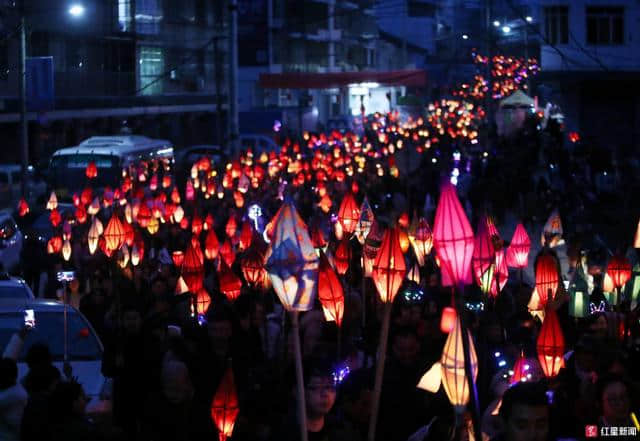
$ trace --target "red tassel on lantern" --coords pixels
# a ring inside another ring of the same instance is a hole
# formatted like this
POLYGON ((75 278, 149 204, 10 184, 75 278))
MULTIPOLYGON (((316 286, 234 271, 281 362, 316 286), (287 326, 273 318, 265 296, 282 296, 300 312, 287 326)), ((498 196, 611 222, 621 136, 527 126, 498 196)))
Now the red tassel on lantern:
POLYGON ((442 190, 436 213, 433 232, 434 240, 434 246, 441 263, 442 273, 442 286, 463 285, 471 283, 471 274, 470 269, 474 246, 473 232, 466 215, 460 203, 454 185, 446 184, 442 190))
POLYGON ((335 272, 331 266, 325 254, 321 252, 320 259, 318 277, 318 294, 326 321, 335 321, 338 327, 341 326, 344 310, 344 293, 343 288, 335 272))
POLYGON ((219 441, 224 441, 232 435, 236 418, 239 412, 238 404, 238 400, 234 383, 234 379, 232 369, 228 368, 214 396, 211 408, 211 417, 217 428, 219 433, 219 441))
POLYGON ((564 366, 564 353, 565 345, 564 338, 557 316, 556 311, 549 307, 546 312, 544 321, 540 330, 537 341, 537 346, 538 358, 544 373, 548 377, 552 377, 558 374, 559 370, 564 366))
POLYGON ((383 303, 393 302, 403 280, 406 272, 406 264, 400 247, 397 229, 391 228, 385 232, 380 249, 379 249, 373 264, 372 276, 378 292, 383 303))

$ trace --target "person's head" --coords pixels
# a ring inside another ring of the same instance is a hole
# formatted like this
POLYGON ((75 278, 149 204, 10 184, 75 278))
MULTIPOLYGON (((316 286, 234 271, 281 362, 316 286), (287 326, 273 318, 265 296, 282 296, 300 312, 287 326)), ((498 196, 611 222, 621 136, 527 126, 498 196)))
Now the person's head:
POLYGON ((48 347, 45 343, 41 342, 35 342, 29 349, 26 355, 26 362, 30 370, 38 366, 44 366, 52 364, 52 357, 48 347))
POLYGON ((0 358, 0 390, 4 390, 16 384, 18 374, 17 365, 15 361, 9 358, 0 358))
POLYGON ((323 359, 309 359, 305 361, 304 377, 305 397, 307 411, 307 415, 312 418, 323 417, 329 413, 335 403, 336 397, 336 385, 333 373, 332 365, 327 361, 323 359))
POLYGON ((549 406, 545 389, 540 383, 524 382, 512 386, 504 393, 499 414, 504 423, 506 441, 543 441, 547 440, 549 429, 549 406))
POLYGON ((50 398, 52 408, 57 417, 62 418, 73 416, 80 416, 84 415, 88 400, 81 385, 79 383, 72 381, 69 382, 65 381, 57 384, 50 398))
POLYGON ((180 361, 171 360, 163 363, 162 372, 162 390, 165 397, 171 404, 181 404, 191 399, 193 393, 193 389, 186 364, 180 361))
POLYGON ((599 401, 601 409, 601 416, 610 424, 618 424, 622 425, 628 420, 630 411, 630 388, 627 382, 621 377, 614 375, 607 375, 599 379, 597 386, 597 397, 599 401))
POLYGON ((353 422, 365 427, 369 420, 373 388, 371 383, 371 379, 367 371, 359 370, 348 375, 342 384, 340 392, 342 407, 347 418, 353 422))
POLYGON ((411 366, 417 361, 420 350, 420 343, 415 330, 410 327, 403 327, 397 329, 394 333, 391 340, 391 348, 393 356, 402 366, 411 366))

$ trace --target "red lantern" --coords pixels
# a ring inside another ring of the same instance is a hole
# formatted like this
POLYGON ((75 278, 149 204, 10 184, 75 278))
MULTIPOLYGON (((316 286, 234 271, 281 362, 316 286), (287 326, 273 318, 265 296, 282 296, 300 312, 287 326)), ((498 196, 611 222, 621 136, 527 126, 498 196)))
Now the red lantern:
POLYGON ((407 213, 405 212, 403 212, 398 219, 398 224, 401 228, 405 229, 409 227, 409 217, 407 213))
POLYGON ((311 242, 313 246, 316 250, 323 249, 327 246, 327 242, 324 236, 322 229, 317 225, 312 224, 309 229, 310 231, 310 236, 311 242))
POLYGON ((380 249, 379 249, 373 264, 372 276, 378 292, 383 303, 389 303, 393 301, 399 289, 406 272, 406 264, 400 247, 397 228, 390 228, 385 232, 380 249))
POLYGON ((228 238, 230 238, 234 237, 237 231, 237 222, 234 216, 230 216, 225 227, 225 232, 228 238))
POLYGON ((53 236, 48 242, 47 246, 47 250, 49 254, 56 254, 60 252, 62 248, 63 244, 63 239, 59 236, 53 236))
POLYGON ((360 216, 360 210, 351 192, 349 192, 344 197, 341 203, 338 213, 338 220, 342 226, 344 232, 349 235, 353 233, 360 216))
POLYGON ((205 256, 208 260, 212 260, 216 258, 218 254, 219 246, 219 242, 215 232, 213 229, 210 229, 207 234, 205 241, 205 256))
POLYGON ((184 259, 184 254, 181 250, 177 250, 172 253, 172 259, 174 263, 174 265, 178 268, 180 268, 183 263, 184 259))
POLYGON ((211 213, 208 213, 206 217, 205 218, 203 225, 203 229, 206 230, 213 228, 214 223, 214 219, 211 213))
POLYGON ((58 208, 54 208, 51 212, 49 218, 51 223, 54 228, 58 226, 60 223, 62 219, 60 214, 57 209, 58 208))
POLYGON ((241 290, 242 286, 242 282, 239 277, 236 276, 226 263, 222 261, 220 266, 219 275, 219 287, 221 292, 225 294, 229 301, 233 302, 239 297, 241 290))
POLYGON ((559 282, 557 264, 556 260, 552 254, 540 254, 537 259, 535 269, 536 289, 540 299, 541 306, 546 305, 547 301, 553 299, 557 291, 559 282))
POLYGON ((234 383, 232 368, 228 368, 214 396, 211 408, 211 417, 217 428, 219 433, 219 441, 224 441, 232 435, 235 422, 239 411, 238 404, 238 400, 234 383))
POLYGON ((172 202, 176 204, 180 204, 181 200, 179 192, 177 187, 174 187, 171 194, 171 198, 172 202))
POLYGON ((162 188, 168 188, 171 184, 171 176, 169 175, 164 175, 162 181, 162 188))
POLYGON ((513 367, 513 373, 511 377, 510 382, 512 385, 521 382, 526 382, 531 376, 529 362, 522 352, 519 357, 516 361, 513 367))
POLYGON ((540 330, 537 341, 537 346, 538 358, 544 373, 548 377, 552 377, 558 374, 559 370, 564 366, 564 353, 565 345, 564 338, 557 316, 556 311, 549 307, 546 312, 544 321, 540 330))
POLYGON ((416 227, 410 229, 409 235, 409 239, 417 259, 420 266, 424 266, 425 262, 425 258, 431 251, 433 243, 433 234, 425 218, 420 218, 416 227))
POLYGON ((137 215, 137 221, 141 228, 146 228, 148 226, 152 216, 152 212, 147 203, 143 200, 140 204, 137 215))
POLYGON ((454 329, 456 323, 457 317, 457 313, 454 307, 446 306, 442 312, 440 326, 441 332, 448 334, 454 329))
POLYGON ((242 223, 241 231, 239 240, 240 246, 240 250, 245 250, 249 248, 251 244, 253 236, 253 229, 250 222, 246 221, 242 223))
POLYGON ((190 179, 189 181, 188 179, 186 186, 185 194, 187 201, 193 201, 195 197, 195 190, 193 184, 190 179))
POLYGON ((447 183, 443 188, 436 212, 433 235, 436 251, 442 265, 442 286, 448 286, 469 284, 471 280, 470 268, 474 245, 473 232, 466 215, 457 197, 455 187, 447 183))
POLYGON ((614 288, 620 288, 627 283, 631 276, 631 265, 629 261, 625 256, 621 255, 617 255, 611 258, 607 266, 606 273, 610 276, 614 286, 614 288))
POLYGON ((85 171, 87 178, 92 179, 97 177, 97 167, 95 161, 90 161, 87 166, 85 171))
POLYGON ((195 214, 193 218, 191 227, 193 235, 199 235, 201 232, 203 228, 203 223, 202 219, 199 215, 195 214))
POLYGON ((204 269, 203 267, 204 261, 202 253, 198 245, 191 240, 190 243, 185 254, 182 267, 182 275, 191 293, 197 293, 202 286, 204 274, 204 269))
POLYGON ((515 230, 510 244, 507 250, 506 258, 507 266, 514 268, 524 268, 528 266, 528 257, 531 244, 530 239, 522 223, 519 223, 515 230))
POLYGON ((230 267, 232 266, 235 259, 235 253, 233 249, 232 245, 229 239, 226 239, 220 248, 219 253, 226 264, 230 267))
POLYGON ((254 247, 248 250, 248 251, 241 261, 242 272, 245 279, 250 285, 256 286, 263 280, 266 274, 266 271, 264 267, 264 256, 254 247))
POLYGON ((483 293, 487 294, 496 295, 497 291, 495 281, 495 252, 492 239, 489 234, 485 217, 481 217, 478 225, 473 252, 472 263, 473 274, 478 285, 481 289, 483 293))
POLYGON ((343 288, 335 272, 331 266, 325 254, 321 252, 318 276, 318 294, 326 321, 335 321, 339 328, 342 322, 344 311, 344 301, 345 303, 343 288))
POLYGON ((158 187, 158 178, 157 174, 154 174, 151 179, 150 182, 150 187, 149 187, 151 191, 156 191, 158 187))
MULTIPOLYGON (((202 315, 206 314, 209 308, 211 303, 211 299, 208 293, 205 288, 200 288, 197 293, 196 298, 196 311, 198 315, 202 315)), ((181 282, 184 283, 184 281, 181 282)))
POLYGON ((128 247, 129 247, 133 246, 135 237, 135 234, 132 225, 127 222, 123 222, 123 227, 125 235, 125 239, 124 240, 128 247))
POLYGON ((334 258, 337 272, 341 275, 344 275, 348 269, 351 258, 351 250, 349 240, 345 238, 346 239, 341 240, 336 250, 334 258))
POLYGON ((82 190, 80 198, 82 205, 86 205, 90 204, 93 198, 93 191, 91 187, 85 187, 83 191, 82 190))
POLYGON ((104 231, 103 237, 104 237, 106 242, 105 244, 107 249, 112 252, 119 249, 124 242, 125 238, 125 233, 124 228, 122 224, 117 215, 113 214, 107 226, 104 231))
POLYGON ((75 215, 75 217, 78 223, 81 224, 85 223, 87 219, 87 213, 85 207, 81 205, 76 208, 75 215))
POLYGON ((20 217, 24 217, 28 212, 29 214, 29 206, 25 199, 21 198, 18 204, 18 212, 20 217))

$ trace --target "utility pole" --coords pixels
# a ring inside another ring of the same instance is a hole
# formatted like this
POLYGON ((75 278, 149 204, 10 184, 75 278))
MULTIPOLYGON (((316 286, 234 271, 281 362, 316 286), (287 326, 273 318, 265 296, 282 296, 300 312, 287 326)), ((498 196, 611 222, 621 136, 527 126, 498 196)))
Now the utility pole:
POLYGON ((20 62, 19 77, 20 99, 20 128, 22 176, 21 183, 21 189, 22 197, 27 197, 26 191, 27 189, 27 175, 29 158, 28 139, 28 126, 26 108, 26 23, 24 5, 24 1, 20 13, 20 62))
POLYGON ((230 152, 235 153, 238 149, 238 124, 238 109, 237 105, 238 95, 238 63, 237 30, 237 0, 229 0, 230 23, 229 30, 229 57, 230 61, 229 76, 229 104, 228 108, 229 146, 230 152))

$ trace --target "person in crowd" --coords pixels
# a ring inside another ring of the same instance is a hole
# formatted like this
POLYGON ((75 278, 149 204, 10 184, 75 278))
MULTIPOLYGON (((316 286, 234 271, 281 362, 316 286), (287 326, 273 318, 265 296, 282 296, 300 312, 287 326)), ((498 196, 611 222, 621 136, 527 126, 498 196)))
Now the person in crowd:
POLYGON ((18 372, 17 366, 15 360, 8 358, 0 358, 0 439, 10 441, 18 441, 20 438, 20 426, 23 415, 24 409, 27 403, 27 393, 20 383, 17 382, 18 372))
POLYGON ((86 415, 86 407, 89 401, 82 387, 79 383, 72 381, 65 381, 57 384, 50 397, 51 415, 49 422, 51 426, 52 436, 52 441, 75 441, 94 440, 99 441, 104 439, 103 433, 86 415))
POLYGON ((598 423, 599 427, 633 427, 633 422, 630 415, 632 408, 632 397, 638 397, 632 391, 630 384, 621 377, 611 374, 603 377, 598 380, 597 389, 597 401, 600 412, 598 423))
POLYGON ((514 385, 504 393, 499 413, 504 425, 504 430, 502 434, 492 438, 492 441, 549 441, 550 413, 545 387, 541 383, 531 382, 525 382, 514 385))

